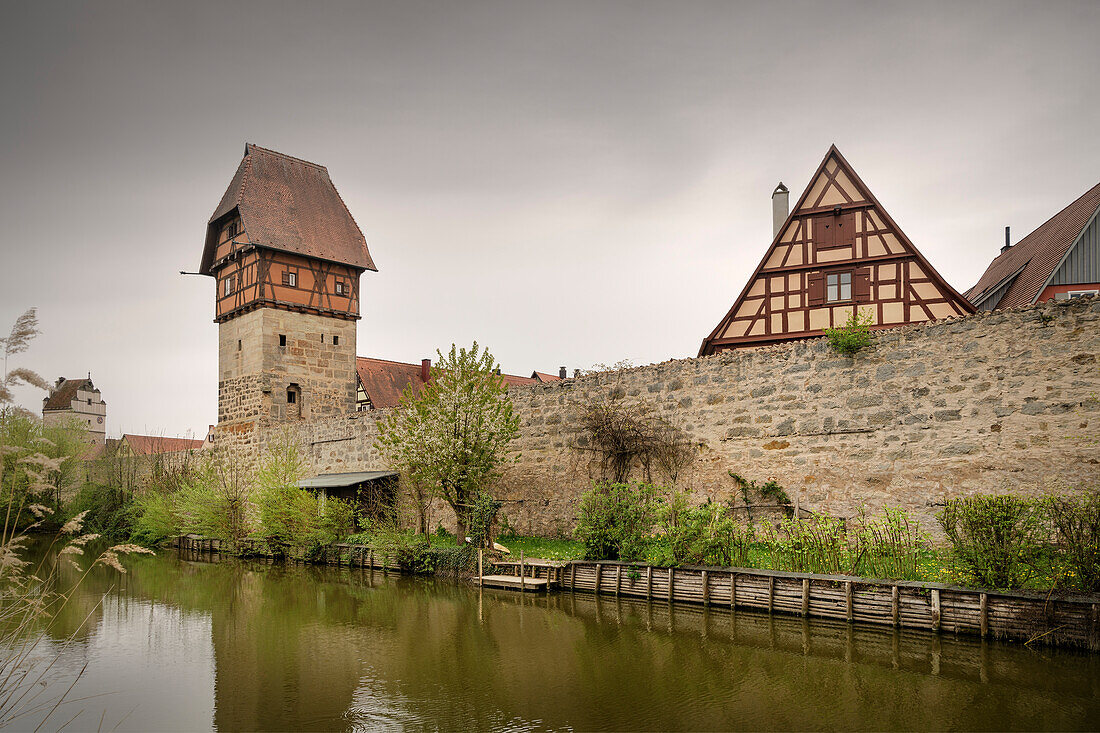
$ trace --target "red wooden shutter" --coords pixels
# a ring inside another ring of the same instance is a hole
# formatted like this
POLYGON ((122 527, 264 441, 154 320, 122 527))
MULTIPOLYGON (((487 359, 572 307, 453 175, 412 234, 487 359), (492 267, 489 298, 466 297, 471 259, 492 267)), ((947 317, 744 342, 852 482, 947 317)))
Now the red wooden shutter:
POLYGON ((813 306, 823 304, 825 299, 825 292, 824 273, 810 273, 808 276, 808 284, 807 293, 808 305, 813 306))
POLYGON ((826 215, 813 218, 813 237, 815 245, 819 248, 827 248, 833 246, 834 236, 832 215, 826 215))
POLYGON ((856 269, 853 273, 852 285, 853 291, 853 299, 857 301, 865 301, 870 300, 870 268, 864 267, 856 269))
POLYGON ((854 220, 854 212, 849 211, 833 218, 832 237, 832 242, 833 246, 849 246, 854 244, 854 233, 855 229, 854 220))

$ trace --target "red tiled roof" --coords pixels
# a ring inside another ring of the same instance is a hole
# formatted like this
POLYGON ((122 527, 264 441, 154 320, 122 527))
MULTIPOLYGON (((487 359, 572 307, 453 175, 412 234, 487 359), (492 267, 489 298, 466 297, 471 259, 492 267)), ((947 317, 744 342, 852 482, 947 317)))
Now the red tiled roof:
POLYGON ((94 390, 94 387, 89 379, 66 379, 52 391, 43 406, 43 411, 54 410, 64 410, 71 409, 71 404, 76 395, 77 391, 86 386, 94 390))
POLYGON ((561 376, 534 371, 532 374, 532 378, 537 381, 544 383, 557 381, 561 381, 561 376))
MULTIPOLYGON (((414 385, 418 393, 427 384, 422 378, 422 365, 363 357, 356 357, 356 367, 359 379, 373 407, 380 409, 398 406, 403 391, 408 384, 414 385)), ((507 386, 514 386, 538 383, 536 379, 514 375, 504 374, 502 379, 507 386)))
POLYGON ((201 449, 205 441, 185 438, 124 434, 121 440, 129 445, 131 451, 136 455, 149 455, 201 449))
POLYGON ((200 272, 210 274, 222 217, 237 209, 247 241, 255 245, 341 263, 368 270, 376 271, 364 237, 333 184, 325 167, 247 143, 244 156, 229 186, 209 222, 200 272))
POLYGON ((976 303, 1018 272, 996 307, 1000 309, 1013 308, 1034 303, 1049 279, 1100 205, 1100 182, 1017 243, 994 259, 976 284, 966 292, 966 297, 976 303))

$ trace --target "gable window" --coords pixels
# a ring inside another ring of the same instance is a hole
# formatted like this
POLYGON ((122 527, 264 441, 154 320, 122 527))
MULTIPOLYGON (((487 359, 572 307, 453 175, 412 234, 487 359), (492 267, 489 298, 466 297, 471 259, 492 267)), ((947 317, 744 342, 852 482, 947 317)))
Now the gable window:
POLYGON ((292 287, 297 287, 297 273, 292 271, 284 271, 282 274, 282 284, 292 287))
POLYGON ((223 235, 224 240, 228 241, 241 232, 240 219, 238 218, 234 218, 227 223, 224 230, 223 235))
POLYGON ((852 272, 840 272, 838 273, 829 273, 826 277, 826 302, 835 302, 852 300, 852 272))
POLYGON ((1068 299, 1074 299, 1084 297, 1097 295, 1100 291, 1096 290, 1082 290, 1080 291, 1070 291, 1067 293, 1068 299))
POLYGON ((345 282, 339 279, 335 281, 335 295, 345 295, 345 282))

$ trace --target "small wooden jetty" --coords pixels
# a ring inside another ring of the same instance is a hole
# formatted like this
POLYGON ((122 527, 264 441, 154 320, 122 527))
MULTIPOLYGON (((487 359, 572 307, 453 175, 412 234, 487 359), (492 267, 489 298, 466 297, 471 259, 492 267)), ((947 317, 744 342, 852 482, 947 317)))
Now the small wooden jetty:
POLYGON ((546 578, 535 578, 516 575, 484 575, 479 578, 480 585, 488 587, 493 587, 519 591, 547 591, 552 586, 557 586, 557 583, 546 578))
POLYGON ((518 561, 495 561, 490 565, 505 572, 498 574, 485 574, 483 552, 479 550, 478 559, 478 575, 476 579, 477 585, 520 591, 548 591, 561 585, 563 568, 568 564, 560 561, 546 560, 537 558, 525 559, 522 552, 518 561))

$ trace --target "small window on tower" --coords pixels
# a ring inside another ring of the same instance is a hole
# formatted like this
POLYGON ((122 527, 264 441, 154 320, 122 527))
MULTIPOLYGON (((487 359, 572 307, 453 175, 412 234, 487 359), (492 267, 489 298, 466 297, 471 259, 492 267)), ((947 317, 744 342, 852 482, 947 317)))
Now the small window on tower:
POLYGON ((223 280, 223 295, 226 296, 233 294, 233 277, 229 276, 223 280))
POLYGON ((296 272, 291 272, 287 271, 282 273, 282 284, 292 287, 296 287, 296 272))
POLYGON ((335 280, 335 294, 340 295, 345 295, 345 282, 342 280, 335 280))
POLYGON ((297 400, 297 393, 294 387, 290 387, 287 391, 287 404, 295 404, 297 400))
POLYGON ((324 343, 325 338, 323 333, 321 334, 320 335, 320 339, 321 343, 324 343))
POLYGON ((279 343, 280 347, 285 347, 287 343, 287 338, 285 334, 280 334, 279 337, 279 343))
POLYGON ((242 340, 239 339, 237 343, 237 350, 239 353, 242 349, 242 340))
POLYGON ((333 345, 339 345, 339 336, 333 335, 332 340, 333 345))
POLYGON ((241 232, 240 224, 240 219, 234 218, 226 224, 224 232, 224 239, 228 241, 241 232))

